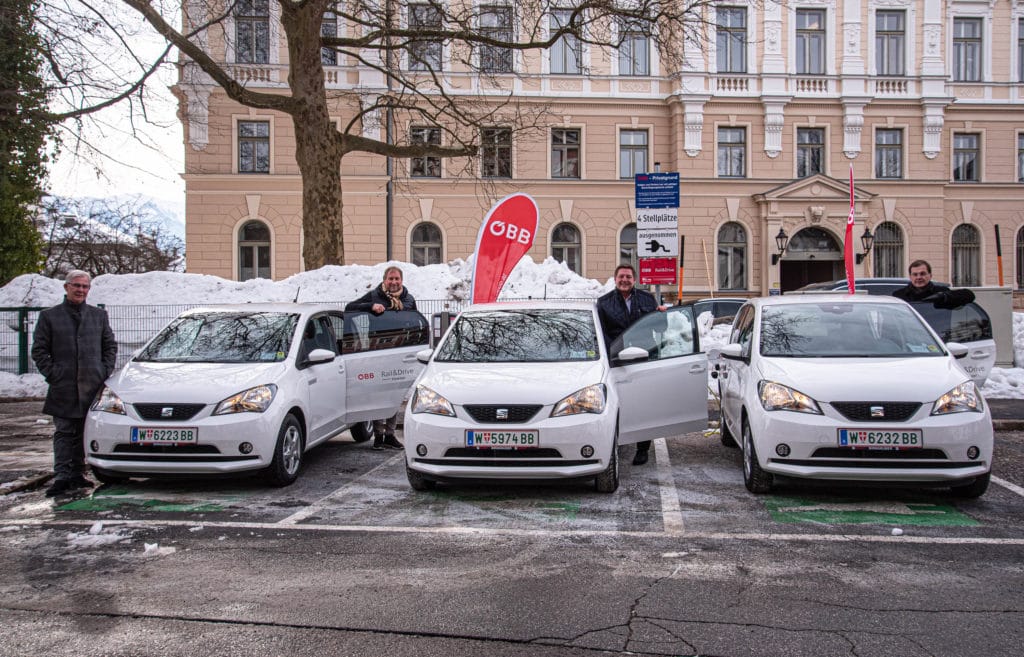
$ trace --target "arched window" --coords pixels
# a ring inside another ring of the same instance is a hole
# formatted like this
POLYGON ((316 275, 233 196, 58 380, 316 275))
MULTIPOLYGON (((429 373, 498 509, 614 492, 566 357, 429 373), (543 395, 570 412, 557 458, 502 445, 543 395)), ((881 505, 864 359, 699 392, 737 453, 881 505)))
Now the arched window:
POLYGON ((551 255, 558 261, 565 263, 570 269, 578 274, 581 274, 581 240, 579 230, 570 223, 561 223, 554 228, 551 240, 551 255))
POLYGON ((745 230, 742 225, 735 222, 730 222, 723 225, 718 232, 717 259, 719 289, 728 290, 747 290, 746 267, 746 249, 747 239, 745 230))
POLYGON ((903 267, 904 259, 904 242, 901 229, 895 222, 884 222, 876 226, 872 251, 873 255, 873 276, 878 277, 898 277, 906 275, 903 267))
POLYGON ((638 266, 637 243, 637 230, 635 222, 624 227, 620 233, 619 240, 619 265, 632 265, 635 270, 638 266))
POLYGON ((951 284, 958 287, 975 286, 980 285, 980 236, 977 228, 968 224, 961 224, 955 228, 952 234, 952 275, 951 284))
POLYGON ((1024 226, 1017 232, 1016 243, 1016 284, 1018 289, 1024 289, 1024 226))
POLYGON ((238 239, 238 261, 239 265, 238 280, 244 281, 256 278, 271 279, 271 237, 269 228, 263 223, 259 221, 250 221, 244 225, 239 232, 238 239))
POLYGON ((424 222, 417 225, 412 232, 410 250, 410 259, 413 264, 420 266, 441 263, 442 255, 442 238, 440 228, 431 222, 424 222))

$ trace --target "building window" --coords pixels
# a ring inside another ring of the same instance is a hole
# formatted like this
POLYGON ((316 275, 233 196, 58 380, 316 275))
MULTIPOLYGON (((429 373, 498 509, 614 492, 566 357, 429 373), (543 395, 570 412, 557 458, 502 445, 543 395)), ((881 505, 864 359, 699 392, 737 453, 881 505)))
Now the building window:
POLYGON ((902 231, 896 222, 883 222, 875 228, 873 247, 872 252, 874 277, 901 277, 905 275, 903 264, 904 260, 904 245, 902 231))
POLYGON ((716 39, 717 67, 717 72, 742 73, 747 72, 746 53, 747 31, 746 21, 747 15, 746 9, 742 7, 719 7, 717 11, 716 39))
POLYGON ((825 23, 825 10, 798 9, 796 13, 796 68, 798 74, 820 75, 825 73, 825 42, 826 38, 825 23))
POLYGON ((258 64, 266 64, 269 60, 269 9, 268 0, 237 0, 234 13, 235 23, 235 59, 237 63, 258 64))
POLYGON ((952 76, 954 81, 961 81, 968 82, 981 80, 982 44, 982 22, 980 18, 954 18, 952 76))
POLYGON ((483 128, 481 132, 481 143, 482 177, 491 178, 511 178, 512 172, 512 133, 510 128, 483 128))
POLYGON ((637 228, 635 223, 630 223, 624 227, 620 233, 619 240, 619 264, 630 265, 636 270, 638 266, 637 233, 637 228))
POLYGON ((551 154, 551 178, 580 178, 580 129, 573 129, 554 128, 551 133, 552 137, 551 154))
MULTIPOLYGON (((437 71, 441 70, 442 45, 440 41, 432 40, 418 41, 413 39, 408 46, 409 66, 410 70, 419 71, 437 71)), ((413 31, 440 30, 442 26, 442 17, 439 8, 433 5, 425 4, 409 4, 408 17, 409 29, 413 31)))
POLYGON ((1024 182, 1024 133, 1019 133, 1017 136, 1017 158, 1018 178, 1018 182, 1024 182))
POLYGON ((239 121, 237 125, 238 133, 238 173, 270 173, 270 154, 269 121, 239 121))
POLYGON ((625 76, 646 76, 650 74, 650 57, 649 34, 642 25, 625 21, 620 27, 618 52, 619 64, 619 74, 625 76))
POLYGON ((877 129, 875 135, 875 177, 881 179, 898 179, 903 177, 902 166, 902 137, 903 133, 902 129, 877 129))
MULTIPOLYGON (((337 16, 332 10, 324 15, 321 25, 321 37, 325 37, 332 38, 337 37, 337 16)), ((338 52, 334 48, 328 47, 321 47, 321 61, 324 66, 336 66, 338 61, 338 52)))
MULTIPOLYGON (((482 6, 480 10, 480 30, 481 34, 495 40, 503 42, 511 42, 513 38, 512 23, 512 8, 503 6, 482 6)), ((513 71, 513 50, 507 47, 495 45, 480 45, 480 67, 482 72, 489 73, 509 73, 513 71)))
POLYGON ((238 244, 239 280, 244 281, 256 278, 271 279, 270 253, 271 243, 269 228, 263 223, 259 221, 251 221, 244 224, 239 233, 238 244))
POLYGON ((882 76, 905 76, 905 11, 877 11, 876 18, 876 74, 882 76))
MULTIPOLYGON (((436 156, 421 156, 410 158, 410 177, 416 177, 441 178, 441 158, 436 156)), ((441 146, 441 130, 437 127, 411 127, 410 132, 410 145, 420 145, 441 146)))
POLYGON ((566 264, 568 268, 577 274, 581 274, 581 242, 579 229, 568 223, 561 223, 556 226, 552 234, 551 255, 555 260, 566 264))
POLYGON ((638 173, 643 173, 647 171, 648 140, 648 134, 646 130, 621 130, 619 134, 620 144, 619 148, 620 152, 619 156, 620 170, 619 175, 621 179, 633 178, 638 173))
POLYGON ((952 285, 958 287, 976 286, 980 285, 980 236, 977 228, 968 224, 961 224, 955 228, 952 234, 952 285))
POLYGON ((797 178, 803 178, 817 174, 824 173, 824 154, 825 132, 823 128, 797 128, 797 178))
POLYGON ((414 265, 423 266, 441 263, 442 253, 442 243, 441 232, 438 226, 429 222, 424 222, 417 225, 414 229, 411 236, 411 261, 414 265))
POLYGON ((1017 61, 1018 73, 1018 82, 1024 82, 1024 18, 1019 18, 1018 21, 1017 61))
MULTIPOLYGON (((555 74, 580 74, 582 69, 582 44, 575 34, 565 33, 550 47, 550 73, 555 74)), ((569 26, 573 11, 561 9, 552 12, 549 17, 549 28, 552 34, 562 28, 569 26)))
POLYGON ((1024 228, 1022 228, 1017 232, 1016 243, 1016 284, 1018 289, 1024 289, 1024 228))
POLYGON ((954 134, 953 157, 953 182, 978 182, 980 178, 980 136, 976 134, 954 134))
POLYGON ((747 240, 745 229, 739 224, 732 221, 723 225, 718 232, 718 279, 719 289, 726 290, 745 290, 747 287, 745 267, 746 263, 746 244, 747 240))
POLYGON ((717 169, 719 177, 745 177, 745 150, 746 146, 745 139, 746 132, 745 128, 727 128, 719 127, 718 132, 718 158, 717 169))

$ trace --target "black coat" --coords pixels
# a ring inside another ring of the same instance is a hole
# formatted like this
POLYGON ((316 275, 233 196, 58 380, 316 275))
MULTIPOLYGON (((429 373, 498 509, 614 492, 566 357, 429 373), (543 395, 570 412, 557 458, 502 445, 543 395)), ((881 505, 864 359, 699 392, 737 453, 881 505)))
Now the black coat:
POLYGON ((657 310, 658 305, 654 296, 646 291, 633 288, 631 308, 628 310, 622 295, 618 290, 614 289, 598 298, 597 303, 598 314, 601 322, 606 344, 610 346, 612 342, 624 332, 627 327, 643 316, 657 310))
MULTIPOLYGON (((345 307, 345 311, 372 312, 372 306, 376 304, 382 304, 386 310, 391 309, 390 300, 383 292, 379 284, 370 291, 358 299, 348 303, 345 307)), ((403 310, 417 310, 414 297, 409 293, 407 288, 404 285, 398 299, 402 302, 403 310)))
POLYGON ((926 285, 919 288, 910 284, 894 291, 891 295, 909 302, 931 302, 938 308, 953 309, 975 301, 975 294, 970 289, 960 289, 954 290, 943 284, 937 284, 931 281, 926 285))
POLYGON ((115 371, 117 344, 105 310, 86 304, 80 306, 80 320, 75 322, 73 306, 66 301, 41 312, 35 329, 31 354, 36 366, 49 385, 43 412, 52 416, 83 419, 104 382, 115 371))

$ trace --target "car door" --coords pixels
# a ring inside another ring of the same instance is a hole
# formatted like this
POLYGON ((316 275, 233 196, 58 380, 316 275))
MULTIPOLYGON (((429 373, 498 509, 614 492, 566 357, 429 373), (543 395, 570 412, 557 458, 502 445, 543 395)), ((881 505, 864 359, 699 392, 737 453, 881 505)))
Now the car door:
POLYGON ((311 445, 343 429, 343 416, 346 385, 345 363, 339 356, 338 342, 329 316, 325 312, 312 316, 307 322, 302 333, 302 341, 296 365, 300 370, 307 390, 309 415, 307 419, 309 433, 307 444, 311 445), (336 355, 333 361, 314 363, 308 363, 308 355, 315 349, 327 349, 336 355))
POLYGON ((390 417, 398 410, 416 377, 424 366, 416 359, 416 353, 429 346, 429 327, 427 321, 418 311, 386 311, 380 315, 364 312, 345 312, 342 347, 346 373, 346 387, 344 420, 346 424, 390 417))
POLYGON ((628 346, 637 346, 648 350, 649 358, 643 361, 620 362, 612 357, 610 377, 619 397, 619 443, 625 444, 699 430, 707 428, 707 357, 700 350, 698 333, 692 306, 675 306, 664 312, 656 312, 646 315, 629 327, 612 345, 610 351, 612 356, 628 346))
POLYGON ((755 311, 753 305, 746 305, 741 309, 734 322, 733 328, 730 334, 729 343, 739 343, 743 348, 742 359, 732 359, 720 358, 718 364, 718 375, 720 398, 720 406, 722 413, 722 422, 728 422, 728 426, 735 436, 740 435, 739 420, 742 414, 743 396, 744 387, 750 376, 750 360, 754 325, 755 311))
POLYGON ((940 308, 931 303, 917 302, 911 304, 940 337, 945 342, 955 342, 963 344, 968 348, 968 355, 956 361, 978 386, 983 386, 995 363, 997 348, 993 337, 991 321, 986 311, 976 303, 972 302, 954 309, 940 308))

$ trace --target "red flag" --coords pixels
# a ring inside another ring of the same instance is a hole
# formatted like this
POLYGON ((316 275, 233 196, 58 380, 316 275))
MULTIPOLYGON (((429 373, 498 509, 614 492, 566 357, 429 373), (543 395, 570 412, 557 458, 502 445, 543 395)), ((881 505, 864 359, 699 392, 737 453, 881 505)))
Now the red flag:
POLYGON ((846 227, 844 248, 845 270, 849 293, 854 295, 855 289, 854 258, 853 232, 855 211, 854 196, 854 182, 853 167, 851 163, 850 168, 850 207, 846 227))
POLYGON ((514 267, 531 246, 537 229, 539 212, 535 201, 527 194, 517 193, 506 197, 496 204, 487 214, 479 231, 476 245, 471 298, 471 303, 485 303, 495 301, 498 297, 501 289, 514 267))

